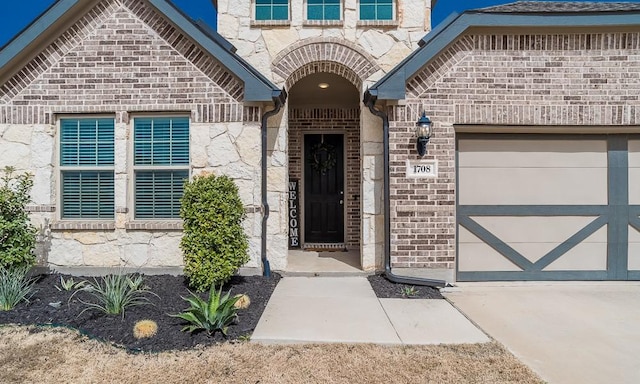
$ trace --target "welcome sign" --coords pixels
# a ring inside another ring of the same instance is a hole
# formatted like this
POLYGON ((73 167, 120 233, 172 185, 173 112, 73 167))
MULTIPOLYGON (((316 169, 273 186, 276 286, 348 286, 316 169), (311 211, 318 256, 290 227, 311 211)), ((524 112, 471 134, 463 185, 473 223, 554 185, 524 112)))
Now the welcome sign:
POLYGON ((289 205, 288 203, 289 223, 289 248, 300 248, 299 223, 299 179, 290 179, 289 184, 288 197, 289 205))

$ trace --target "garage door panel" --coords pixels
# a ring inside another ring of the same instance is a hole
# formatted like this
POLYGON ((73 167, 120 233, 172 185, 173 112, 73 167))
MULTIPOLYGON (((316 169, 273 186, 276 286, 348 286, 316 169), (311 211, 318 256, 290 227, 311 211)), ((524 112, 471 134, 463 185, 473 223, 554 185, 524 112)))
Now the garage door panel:
POLYGON ((584 242, 577 245, 548 266, 542 271, 603 271, 607 270, 607 243, 595 242, 584 242))
POLYGON ((551 168, 560 167, 582 168, 607 167, 607 144, 605 140, 490 140, 459 140, 459 165, 462 169, 466 167, 483 168, 501 166, 506 166, 514 168, 531 167, 551 168))
POLYGON ((629 153, 629 196, 630 204, 640 205, 640 140, 630 140, 628 145, 629 153))
POLYGON ((633 140, 633 139, 628 141, 628 145, 630 164, 635 164, 636 166, 640 166, 640 140, 633 140))
MULTIPOLYGON (((508 243, 537 242, 544 242, 561 243, 597 218, 594 216, 557 216, 553 217, 543 216, 474 216, 470 217, 502 240, 508 243)), ((606 230, 603 234, 598 230, 599 236, 598 241, 606 241, 606 230)))
POLYGON ((521 269, 474 235, 461 226, 459 230, 460 236, 464 236, 468 239, 476 238, 475 242, 460 243, 459 248, 460 256, 458 262, 458 270, 462 272, 469 271, 521 271, 521 269))
POLYGON ((628 268, 629 270, 640 271, 640 232, 632 226, 629 226, 629 239, 628 268))
POLYGON ((458 139, 458 166, 459 278, 473 281, 491 279, 503 280, 640 279, 640 135, 533 135, 467 134, 458 139))
POLYGON ((630 204, 640 205, 640 167, 633 169, 629 169, 629 198, 630 204))
POLYGON ((459 168, 459 205, 598 205, 607 204, 607 168, 499 168, 459 168))
POLYGON ((640 271, 640 243, 629 243, 629 248, 628 269, 631 271, 640 271))

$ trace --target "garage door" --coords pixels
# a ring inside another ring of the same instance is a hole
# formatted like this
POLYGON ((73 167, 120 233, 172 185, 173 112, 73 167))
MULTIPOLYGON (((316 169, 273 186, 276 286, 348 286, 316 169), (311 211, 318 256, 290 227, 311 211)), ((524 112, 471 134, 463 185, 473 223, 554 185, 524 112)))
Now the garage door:
POLYGON ((640 279, 640 141, 638 137, 623 135, 598 136, 592 135, 571 136, 557 135, 468 135, 459 135, 457 142, 458 161, 458 203, 457 212, 458 238, 457 277, 459 281, 514 280, 619 280, 640 279))

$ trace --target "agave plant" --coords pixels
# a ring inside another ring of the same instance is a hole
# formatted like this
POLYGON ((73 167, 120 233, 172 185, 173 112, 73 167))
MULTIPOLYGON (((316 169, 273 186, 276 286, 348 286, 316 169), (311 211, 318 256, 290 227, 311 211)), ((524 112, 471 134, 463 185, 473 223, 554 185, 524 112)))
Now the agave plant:
POLYGON ((170 316, 180 318, 190 323, 181 330, 192 332, 203 330, 210 336, 219 330, 226 336, 228 327, 237 319, 237 308, 234 306, 241 296, 231 296, 229 291, 222 297, 222 284, 217 292, 214 285, 212 283, 207 301, 192 292, 190 298, 182 298, 190 304, 190 308, 181 313, 170 316))
POLYGON ((79 282, 74 281, 73 277, 69 277, 68 279, 65 279, 64 276, 60 276, 60 286, 56 285, 56 289, 60 291, 69 291, 74 290, 81 289, 86 286, 87 282, 88 281, 77 281, 79 282))

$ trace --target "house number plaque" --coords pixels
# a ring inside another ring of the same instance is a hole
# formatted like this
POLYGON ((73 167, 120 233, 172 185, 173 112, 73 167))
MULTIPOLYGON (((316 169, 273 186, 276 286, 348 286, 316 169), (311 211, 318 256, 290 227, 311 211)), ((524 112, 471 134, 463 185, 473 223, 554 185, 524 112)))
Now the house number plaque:
POLYGON ((289 248, 300 248, 299 223, 299 179, 289 179, 288 197, 289 233, 289 248))
POLYGON ((406 178, 433 178, 437 177, 437 161, 411 161, 407 160, 406 165, 406 178))

